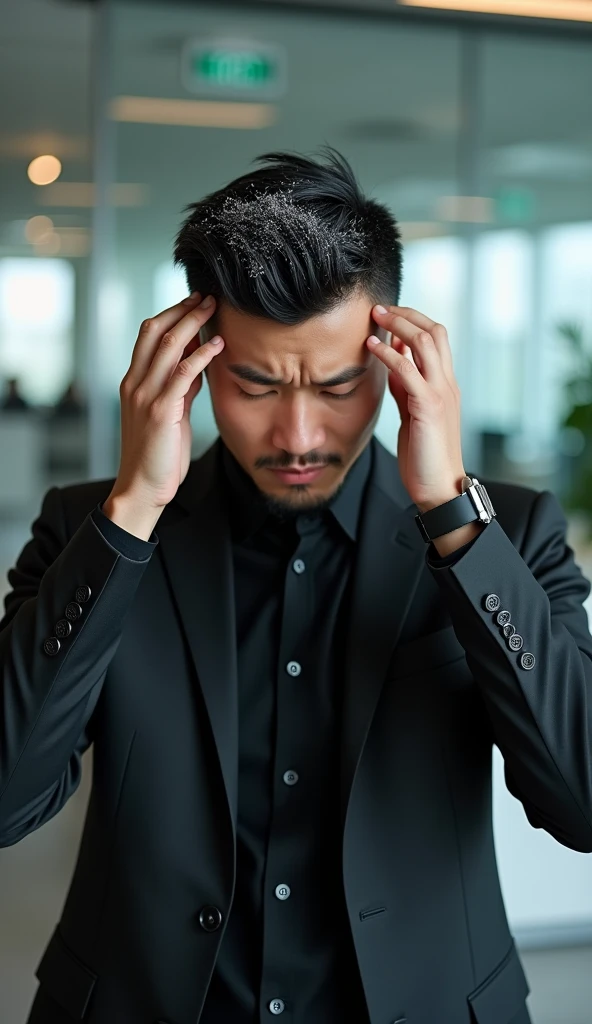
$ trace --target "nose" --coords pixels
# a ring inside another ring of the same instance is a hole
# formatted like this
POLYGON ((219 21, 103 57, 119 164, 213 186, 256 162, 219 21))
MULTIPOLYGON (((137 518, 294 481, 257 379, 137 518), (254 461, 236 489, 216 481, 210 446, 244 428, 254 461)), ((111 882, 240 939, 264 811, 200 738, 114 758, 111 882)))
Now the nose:
POLYGON ((319 411, 314 409, 315 403, 304 394, 288 394, 277 405, 276 417, 272 427, 271 441, 274 446, 297 456, 302 456, 316 449, 322 448, 326 442, 326 434, 319 411))

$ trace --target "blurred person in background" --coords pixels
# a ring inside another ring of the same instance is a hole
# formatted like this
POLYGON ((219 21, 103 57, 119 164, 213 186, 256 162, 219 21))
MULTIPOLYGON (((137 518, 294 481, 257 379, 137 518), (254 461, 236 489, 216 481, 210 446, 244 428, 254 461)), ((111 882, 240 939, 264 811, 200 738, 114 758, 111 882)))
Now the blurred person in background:
POLYGON ((86 405, 82 396, 79 386, 76 381, 71 381, 50 411, 53 418, 82 416, 86 411, 86 405))
POLYGON ((17 411, 30 409, 30 405, 20 392, 19 387, 19 382, 17 378, 9 378, 6 382, 5 393, 0 401, 0 408, 4 411, 17 411))
POLYGON ((398 307, 403 251, 396 222, 385 206, 364 197, 347 162, 332 150, 323 161, 271 153, 260 167, 190 207, 176 240, 175 259, 184 269, 192 296, 142 324, 120 391, 122 446, 117 478, 49 490, 9 578, 1 635, 0 843, 14 845, 56 814, 79 785, 82 753, 94 743, 92 792, 76 868, 63 911, 37 972, 40 983, 28 1024, 141 1024, 254 1024, 278 1015, 294 1024, 435 1024, 528 1024, 527 982, 507 921, 496 865, 491 806, 492 746, 503 754, 508 788, 522 803, 530 822, 572 850, 592 851, 592 642, 583 603, 591 590, 566 543, 564 514, 551 492, 476 480, 464 465, 460 438, 461 402, 446 329, 421 311, 398 307), (220 437, 201 459, 191 460, 190 411, 206 372, 220 437), (378 442, 373 430, 385 395, 401 414, 397 459, 378 442))

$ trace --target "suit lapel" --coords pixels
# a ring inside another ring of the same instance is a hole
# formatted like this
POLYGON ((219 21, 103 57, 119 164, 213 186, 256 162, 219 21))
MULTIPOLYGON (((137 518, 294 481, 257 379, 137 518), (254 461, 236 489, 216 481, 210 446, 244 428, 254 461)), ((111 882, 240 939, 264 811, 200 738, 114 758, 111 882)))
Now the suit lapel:
POLYGON ((192 462, 187 476, 175 497, 175 504, 183 507, 189 514, 169 522, 158 530, 159 542, 158 549, 166 571, 204 697, 218 754, 234 830, 236 826, 238 771, 238 706, 235 611, 231 539, 218 470, 219 441, 201 459, 192 462))
POLYGON ((426 547, 413 519, 417 511, 400 481, 397 460, 374 438, 373 445, 373 464, 362 513, 353 576, 346 660, 341 749, 341 807, 344 820, 356 770, 379 698, 387 669, 425 563, 426 547))

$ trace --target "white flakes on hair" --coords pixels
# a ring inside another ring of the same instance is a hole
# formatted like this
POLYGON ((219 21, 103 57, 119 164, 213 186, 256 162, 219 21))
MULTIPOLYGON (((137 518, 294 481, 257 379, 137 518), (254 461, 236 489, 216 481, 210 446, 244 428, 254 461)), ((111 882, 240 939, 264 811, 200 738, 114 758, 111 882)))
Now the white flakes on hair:
POLYGON ((327 224, 313 208, 294 201, 290 190, 281 192, 258 191, 247 199, 227 195, 220 204, 206 207, 192 224, 206 235, 214 234, 220 237, 244 262, 250 277, 265 275, 266 266, 276 252, 285 248, 287 243, 304 258, 308 257, 326 263, 339 253, 345 240, 365 249, 365 235, 355 223, 343 230, 327 224))

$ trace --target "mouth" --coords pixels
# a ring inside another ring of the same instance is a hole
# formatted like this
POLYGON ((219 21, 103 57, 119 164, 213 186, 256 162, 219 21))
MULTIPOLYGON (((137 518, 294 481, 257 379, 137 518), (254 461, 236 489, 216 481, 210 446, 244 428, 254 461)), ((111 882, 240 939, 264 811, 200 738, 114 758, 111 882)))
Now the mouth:
POLYGON ((303 470, 285 469, 276 469, 270 470, 280 479, 282 483, 290 485, 302 485, 312 483, 323 473, 327 465, 303 470))

